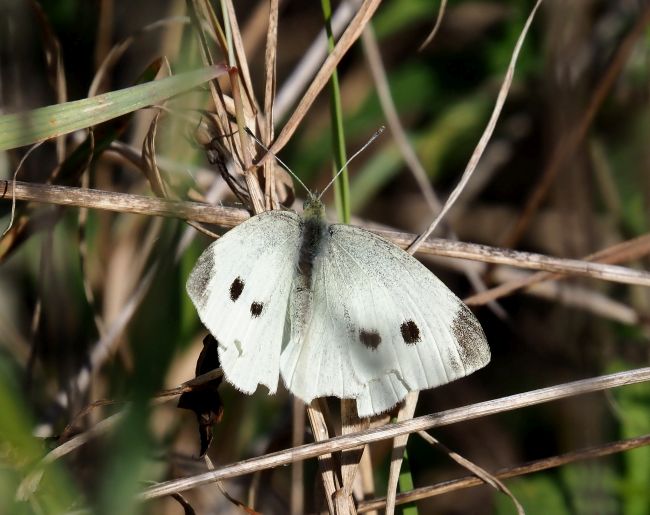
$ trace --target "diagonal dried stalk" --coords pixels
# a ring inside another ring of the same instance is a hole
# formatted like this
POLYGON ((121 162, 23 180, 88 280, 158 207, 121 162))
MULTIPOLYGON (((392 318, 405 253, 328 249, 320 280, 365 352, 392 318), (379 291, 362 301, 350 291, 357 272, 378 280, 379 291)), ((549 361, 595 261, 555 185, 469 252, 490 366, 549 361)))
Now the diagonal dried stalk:
POLYGON ((210 472, 189 477, 165 482, 142 492, 139 497, 143 500, 164 496, 174 492, 180 492, 222 479, 244 475, 260 470, 285 465, 290 463, 392 438, 402 435, 469 420, 579 395, 642 382, 650 381, 650 367, 646 367, 557 385, 463 407, 423 416, 395 424, 369 429, 360 433, 335 437, 325 441, 310 444, 242 461, 210 472))
MULTIPOLYGON (((526 463, 518 466, 501 469, 493 474, 496 478, 503 479, 521 476, 585 460, 598 458, 650 445, 650 435, 644 435, 639 437, 609 443, 526 463)), ((405 504, 450 492, 482 485, 483 481, 473 476, 467 476, 460 478, 442 482, 429 486, 418 488, 411 491, 398 494, 397 499, 397 505, 405 504)), ((371 500, 359 502, 358 513, 366 513, 381 509, 386 505, 386 498, 378 498, 371 500)))
MULTIPOLYGON (((404 459, 404 455, 409 434, 394 437, 392 447, 387 490, 386 515, 393 515, 395 508, 395 503, 401 467, 404 459)), ((410 392, 406 397, 403 405, 398 412, 397 422, 413 419, 419 396, 419 392, 410 392)))
MULTIPOLYGON (((621 243, 619 243, 587 256, 582 259, 585 261, 612 264, 635 260, 650 254, 650 235, 646 234, 621 243)), ((524 288, 528 288, 545 281, 552 281, 564 278, 561 274, 553 274, 546 272, 540 272, 520 280, 512 281, 505 283, 486 291, 478 293, 463 300, 469 305, 480 305, 513 293, 518 290, 524 288)))
MULTIPOLYGON (((430 182, 426 172, 407 136, 401 122, 389 87, 387 75, 382 61, 373 27, 369 24, 364 30, 362 37, 363 48, 373 77, 380 103, 388 125, 399 150, 407 166, 413 175, 433 215, 440 212, 443 207, 430 182)), ((480 275, 467 266, 464 272, 473 288, 480 292, 485 291, 487 288, 480 275)), ((499 316, 505 319, 506 313, 495 301, 488 306, 499 316)), ((446 237, 456 240, 458 239, 449 224, 444 224, 446 237)), ((444 1, 440 8, 439 18, 436 24, 438 27, 444 8, 444 1)))
POLYGON ((324 62, 290 118, 285 125, 269 150, 257 164, 262 164, 274 154, 278 154, 280 150, 284 147, 313 103, 316 97, 326 84, 338 63, 360 35, 363 29, 370 20, 379 5, 380 0, 365 0, 332 51, 324 62))
MULTIPOLYGON (((588 288, 577 284, 564 281, 548 281, 538 283, 524 289, 522 293, 551 301, 569 307, 573 307, 607 319, 629 325, 636 325, 643 322, 643 316, 640 310, 610 297, 595 287, 588 288)), ((525 271, 508 267, 497 266, 491 272, 490 276, 493 282, 506 284, 524 282, 529 278, 535 275, 525 271)), ((488 268, 479 264, 479 268, 488 268)), ((476 305, 473 301, 470 305, 476 305)))
POLYGON ((513 79, 515 67, 520 51, 526 36, 542 0, 537 0, 519 36, 512 54, 510 62, 502 85, 499 91, 493 112, 483 133, 464 171, 458 184, 451 193, 444 206, 425 232, 420 235, 409 247, 408 251, 412 254, 416 252, 420 245, 429 237, 462 192, 472 175, 492 135, 504 104, 513 79))
MULTIPOLYGON (((367 451, 364 446, 361 446, 341 453, 341 467, 342 487, 343 491, 341 495, 352 503, 352 493, 354 482, 363 454, 367 451)), ((362 431, 370 426, 370 419, 359 419, 357 415, 356 405, 356 401, 352 399, 340 399, 342 429, 340 434, 344 435, 362 431)))
POLYGON ((519 515, 525 515, 525 511, 522 506, 505 484, 496 477, 477 465, 455 452, 451 450, 425 431, 421 431, 417 434, 430 444, 439 448, 452 459, 472 473, 478 478, 485 483, 508 496, 512 501, 519 515))
MULTIPOLYGON (((322 29, 314 39, 309 48, 304 52, 302 57, 293 70, 280 87, 276 100, 275 113, 278 119, 283 119, 291 106, 298 101, 309 82, 315 75, 328 54, 328 43, 325 29, 322 29)), ((331 18, 332 35, 337 39, 354 14, 353 1, 340 2, 331 18)))

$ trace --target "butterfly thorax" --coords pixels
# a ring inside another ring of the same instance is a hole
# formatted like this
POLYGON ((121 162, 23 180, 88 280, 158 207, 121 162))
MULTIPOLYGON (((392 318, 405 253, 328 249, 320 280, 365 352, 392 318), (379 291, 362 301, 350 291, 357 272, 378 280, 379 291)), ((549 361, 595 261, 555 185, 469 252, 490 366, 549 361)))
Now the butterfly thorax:
POLYGON ((311 285, 312 271, 316 257, 319 253, 328 225, 325 218, 325 210, 321 201, 315 197, 311 196, 304 202, 304 207, 301 228, 301 240, 298 266, 300 274, 303 279, 303 284, 308 287, 311 285))

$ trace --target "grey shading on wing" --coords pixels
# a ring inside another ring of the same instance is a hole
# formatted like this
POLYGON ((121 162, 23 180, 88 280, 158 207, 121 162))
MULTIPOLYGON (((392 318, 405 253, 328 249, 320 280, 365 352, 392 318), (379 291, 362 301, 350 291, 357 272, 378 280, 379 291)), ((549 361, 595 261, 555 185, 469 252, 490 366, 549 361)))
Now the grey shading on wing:
POLYGON ((269 211, 254 217, 241 224, 210 245, 200 257, 187 282, 187 291, 196 307, 202 322, 219 342, 219 356, 227 381, 245 393, 253 393, 259 384, 265 385, 272 394, 276 391, 279 374, 280 354, 285 333, 285 323, 289 296, 296 265, 300 234, 300 217, 293 212, 269 211))
POLYGON ((318 396, 332 395, 344 398, 355 398, 359 415, 365 417, 386 411, 403 399, 409 391, 416 391, 441 385, 467 375, 487 364, 491 353, 481 326, 469 309, 419 261, 385 240, 367 231, 351 226, 331 225, 320 253, 314 264, 313 313, 305 333, 297 338, 292 337, 282 354, 280 371, 291 392, 308 401, 318 396))

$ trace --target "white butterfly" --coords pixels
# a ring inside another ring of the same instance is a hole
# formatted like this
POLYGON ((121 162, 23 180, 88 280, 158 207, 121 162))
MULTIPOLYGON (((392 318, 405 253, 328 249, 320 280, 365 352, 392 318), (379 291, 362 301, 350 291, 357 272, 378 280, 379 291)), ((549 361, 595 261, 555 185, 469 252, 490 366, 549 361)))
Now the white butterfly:
POLYGON ((469 374, 489 363, 490 352, 483 330, 474 315, 449 289, 415 258, 384 239, 358 227, 326 223, 322 201, 310 194, 301 216, 293 212, 273 210, 257 215, 236 227, 210 245, 200 257, 188 280, 187 290, 204 324, 218 341, 220 359, 227 381, 245 393, 253 393, 261 383, 275 394, 280 374, 290 392, 307 402, 324 395, 355 400, 359 417, 366 417, 391 409, 410 392, 438 386, 469 374))

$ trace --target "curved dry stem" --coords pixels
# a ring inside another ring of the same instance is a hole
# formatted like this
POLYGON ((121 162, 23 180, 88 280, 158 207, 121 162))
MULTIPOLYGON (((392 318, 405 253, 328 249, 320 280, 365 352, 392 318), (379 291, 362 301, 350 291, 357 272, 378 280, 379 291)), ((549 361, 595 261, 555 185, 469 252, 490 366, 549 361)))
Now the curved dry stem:
POLYGON ((418 51, 422 51, 434 38, 438 31, 440 26, 446 10, 447 0, 442 0, 439 8, 438 13, 435 24, 433 28, 425 40, 418 49, 418 51))
MULTIPOLYGON (((25 162, 32 152, 42 145, 45 142, 41 141, 32 145, 22 157, 14 173, 12 180, 14 185, 16 181, 19 172, 25 162)), ((0 236, 0 239, 6 235, 11 229, 14 223, 16 207, 16 200, 18 200, 14 188, 12 192, 12 203, 9 223, 7 227, 0 236)), ((4 181, 5 183, 3 187, 2 186, 3 193, 0 198, 4 198, 9 188, 8 181, 4 181)))
POLYGON ((479 479, 496 490, 501 492, 508 496, 512 501, 517 511, 518 515, 525 515, 525 510, 521 504, 503 482, 493 475, 481 467, 448 448, 431 435, 424 431, 421 431, 417 434, 430 444, 439 448, 453 460, 466 469, 479 479))
POLYGON ((425 232, 418 237, 409 248, 410 253, 414 253, 431 234, 462 192, 472 175, 493 133, 511 85, 518 56, 536 12, 540 5, 542 0, 537 0, 527 20, 517 41, 502 85, 499 91, 493 112, 483 133, 463 173, 459 182, 450 195, 443 208, 430 225, 425 232))

